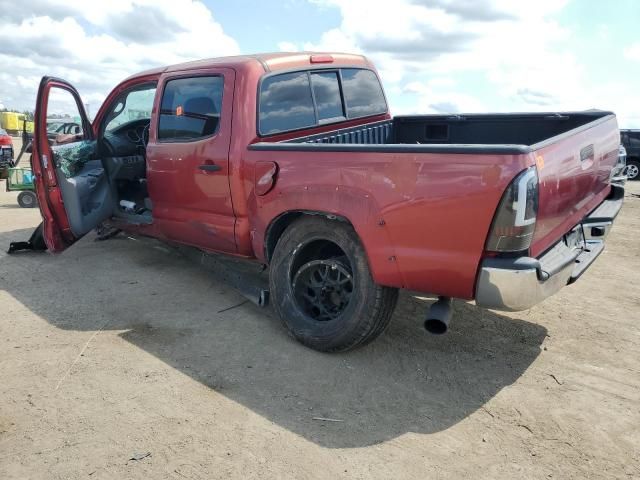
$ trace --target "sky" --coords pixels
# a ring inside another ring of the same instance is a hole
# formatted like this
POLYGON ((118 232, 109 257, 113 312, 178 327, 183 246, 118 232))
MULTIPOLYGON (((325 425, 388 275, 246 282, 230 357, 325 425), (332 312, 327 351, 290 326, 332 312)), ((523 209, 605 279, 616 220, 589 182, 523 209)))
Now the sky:
POLYGON ((0 0, 0 106, 21 110, 33 110, 38 83, 43 75, 60 76, 75 85, 94 114, 110 90, 127 76, 150 67, 209 57, 272 51, 344 51, 368 55, 378 67, 388 98, 392 114, 578 110, 594 108, 616 111, 621 128, 640 128, 640 0, 557 0, 303 0, 264 1, 252 0, 91 0, 30 0, 19 5, 13 0, 0 0))

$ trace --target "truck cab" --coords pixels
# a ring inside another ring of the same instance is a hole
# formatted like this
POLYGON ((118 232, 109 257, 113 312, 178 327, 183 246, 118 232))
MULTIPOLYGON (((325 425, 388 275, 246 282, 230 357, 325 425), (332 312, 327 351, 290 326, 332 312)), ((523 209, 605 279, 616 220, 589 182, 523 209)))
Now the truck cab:
MULTIPOLYGON (((240 195, 232 201, 231 186, 241 187, 242 179, 231 175, 230 153, 241 156, 241 151, 267 133, 276 141, 293 136, 274 134, 283 111, 274 110, 266 115, 273 132, 256 132, 256 86, 269 78, 263 74, 286 70, 295 64, 322 65, 323 55, 266 54, 268 55, 203 60, 144 72, 126 79, 111 92, 91 123, 88 118, 79 94, 73 86, 63 80, 45 77, 41 82, 37 104, 35 156, 41 159, 39 178, 42 185, 40 196, 48 196, 43 209, 45 237, 50 251, 60 252, 106 219, 143 233, 213 251, 252 257, 245 200, 240 195), (51 114, 79 120, 73 133, 45 137, 46 119, 51 114)), ((292 120, 308 133, 326 132, 335 123, 348 126, 389 118, 385 101, 377 113, 353 119, 341 117, 316 119, 313 113, 298 112, 292 120)), ((332 64, 368 69, 378 79, 372 66, 362 56, 334 55, 331 59, 332 64)), ((280 105, 286 105, 286 95, 296 95, 294 78, 280 84, 280 105)))

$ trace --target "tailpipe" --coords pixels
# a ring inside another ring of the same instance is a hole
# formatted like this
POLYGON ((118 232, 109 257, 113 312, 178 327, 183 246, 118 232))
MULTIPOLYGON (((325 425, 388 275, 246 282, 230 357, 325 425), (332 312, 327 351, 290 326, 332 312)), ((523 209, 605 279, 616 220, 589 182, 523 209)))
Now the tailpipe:
POLYGON ((425 329, 431 334, 440 335, 447 332, 452 316, 452 301, 451 297, 440 296, 436 302, 432 304, 428 312, 424 325, 425 329))

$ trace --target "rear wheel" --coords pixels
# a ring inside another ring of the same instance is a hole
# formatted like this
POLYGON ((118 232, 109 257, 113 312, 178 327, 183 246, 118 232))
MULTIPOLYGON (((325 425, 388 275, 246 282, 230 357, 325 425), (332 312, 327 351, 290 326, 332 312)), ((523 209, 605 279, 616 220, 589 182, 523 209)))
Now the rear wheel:
POLYGON ((627 178, 630 180, 640 180, 640 161, 633 159, 631 160, 627 159, 627 178))
POLYGON ((37 206, 37 198, 35 193, 31 191, 22 191, 18 196, 17 200, 19 205, 24 208, 33 208, 37 206))
POLYGON ((364 250, 355 232, 349 225, 320 218, 305 217, 297 221, 288 228, 278 242, 272 259, 270 273, 270 289, 273 305, 289 332, 299 341, 309 347, 320 351, 331 352, 345 351, 366 344, 381 334, 390 321, 398 296, 397 289, 376 285, 372 279, 364 250))

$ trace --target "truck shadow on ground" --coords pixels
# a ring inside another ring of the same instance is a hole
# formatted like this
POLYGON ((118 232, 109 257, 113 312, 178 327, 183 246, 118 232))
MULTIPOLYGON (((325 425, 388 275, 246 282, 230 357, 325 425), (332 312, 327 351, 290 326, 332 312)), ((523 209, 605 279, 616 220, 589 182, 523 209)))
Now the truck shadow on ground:
MULTIPOLYGON (((467 418, 505 387, 516 381, 538 356, 547 330, 542 326, 475 308, 457 301, 451 330, 446 336, 432 337, 421 328, 426 309, 432 300, 403 293, 390 327, 379 339, 365 348, 344 354, 322 354, 303 347, 288 336, 273 311, 254 306, 229 287, 213 279, 205 270, 171 253, 158 242, 130 239, 123 235, 106 242, 95 242, 89 237, 61 255, 27 253, 0 257, 0 286, 36 314, 60 329, 91 331, 102 329, 126 330, 119 336, 178 370, 280 426, 322 446, 332 448, 362 447, 393 439, 408 432, 432 433, 444 430, 467 418), (313 419, 320 417, 340 420, 336 423, 313 419)), ((3 251, 10 240, 29 238, 30 229, 0 234, 3 251)))

